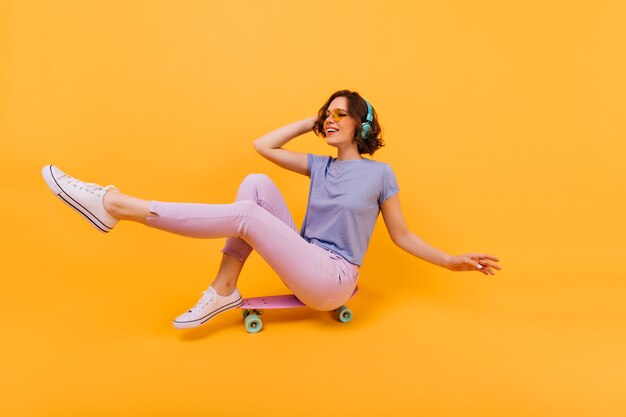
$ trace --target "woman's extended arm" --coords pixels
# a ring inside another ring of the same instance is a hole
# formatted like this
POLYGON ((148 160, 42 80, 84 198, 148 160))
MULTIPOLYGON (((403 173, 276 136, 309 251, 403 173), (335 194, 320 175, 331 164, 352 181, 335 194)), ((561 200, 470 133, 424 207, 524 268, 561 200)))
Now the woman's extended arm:
POLYGON ((310 117, 305 119, 283 126, 260 137, 254 141, 254 147, 260 154, 272 162, 284 168, 304 175, 308 175, 307 162, 307 154, 286 150, 281 147, 295 138, 312 130, 317 117, 310 117))
POLYGON ((494 262, 499 262, 499 259, 491 255, 475 253, 453 256, 431 246, 415 235, 408 229, 401 210, 399 195, 396 194, 387 200, 381 205, 381 210, 387 229, 392 240, 397 246, 417 257, 426 261, 453 271, 472 271, 477 270, 486 275, 495 275, 494 269, 499 270, 502 268, 494 262))

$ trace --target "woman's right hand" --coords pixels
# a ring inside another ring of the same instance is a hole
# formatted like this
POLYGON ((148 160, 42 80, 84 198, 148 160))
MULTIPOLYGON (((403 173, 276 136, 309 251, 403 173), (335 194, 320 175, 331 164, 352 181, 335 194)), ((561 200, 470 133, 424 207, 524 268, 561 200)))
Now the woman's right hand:
POLYGON ((501 270, 502 268, 495 262, 500 262, 498 258, 492 255, 484 254, 471 253, 467 254, 454 256, 450 256, 445 266, 452 271, 478 271, 486 275, 496 275, 494 270, 501 270))
POLYGON ((260 137, 254 141, 254 146, 257 152, 272 162, 284 168, 304 175, 308 175, 307 154, 286 150, 281 147, 294 138, 311 131, 318 117, 314 116, 288 124, 270 132, 260 137))

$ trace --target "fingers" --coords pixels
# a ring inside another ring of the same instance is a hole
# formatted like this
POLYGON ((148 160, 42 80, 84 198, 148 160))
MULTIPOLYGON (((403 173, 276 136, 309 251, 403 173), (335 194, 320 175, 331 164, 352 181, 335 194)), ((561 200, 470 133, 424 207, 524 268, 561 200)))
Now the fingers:
POLYGON ((491 268, 485 267, 480 271, 483 272, 484 270, 485 275, 495 275, 495 273, 491 268))
POLYGON ((484 259, 482 259, 478 261, 483 267, 489 267, 493 268, 497 270, 501 270, 503 268, 494 262, 484 259))
POLYGON ((491 255, 485 254, 484 254, 483 258, 484 258, 497 262, 499 262, 499 258, 496 257, 491 255))
POLYGON ((470 266, 472 269, 482 273, 487 276, 490 275, 495 275, 495 271, 491 268, 500 269, 502 268, 493 262, 485 259, 480 259, 477 261, 469 257, 465 257, 464 261, 466 265, 470 266))
POLYGON ((482 266, 481 264, 480 268, 476 268, 475 270, 484 274, 485 275, 495 275, 495 272, 488 266, 482 266))
POLYGON ((465 255, 473 258, 488 259, 497 262, 499 262, 499 258, 495 257, 495 256, 483 253, 471 253, 465 255))
POLYGON ((459 265, 459 270, 477 271, 487 276, 491 275, 495 275, 497 270, 501 270, 503 268, 495 263, 499 261, 498 257, 482 253, 472 253, 470 254, 466 254, 461 256, 463 266, 459 265))
POLYGON ((484 267, 486 266, 497 270, 501 270, 503 268, 494 262, 500 262, 499 258, 495 257, 495 256, 483 253, 473 253, 469 254, 464 255, 477 261, 481 265, 484 267))
POLYGON ((486 267, 482 267, 480 268, 476 268, 475 270, 487 276, 491 275, 495 275, 495 274, 490 268, 486 267))
POLYGON ((484 273, 483 269, 484 267, 477 261, 476 261, 470 257, 465 257, 463 258, 463 262, 471 268, 471 269, 480 271, 484 273))

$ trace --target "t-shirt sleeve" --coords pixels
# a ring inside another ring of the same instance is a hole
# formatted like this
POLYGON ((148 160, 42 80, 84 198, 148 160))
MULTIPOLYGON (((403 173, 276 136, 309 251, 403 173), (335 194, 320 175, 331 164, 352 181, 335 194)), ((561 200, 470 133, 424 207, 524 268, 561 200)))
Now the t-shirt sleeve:
POLYGON ((385 201, 400 191, 398 186, 395 174, 392 169, 389 165, 385 164, 383 172, 380 196, 378 200, 379 205, 383 204, 385 201))
POLYGON ((321 156, 313 154, 307 154, 307 174, 310 178, 313 171, 314 172, 315 172, 317 168, 327 162, 328 158, 328 157, 321 156))

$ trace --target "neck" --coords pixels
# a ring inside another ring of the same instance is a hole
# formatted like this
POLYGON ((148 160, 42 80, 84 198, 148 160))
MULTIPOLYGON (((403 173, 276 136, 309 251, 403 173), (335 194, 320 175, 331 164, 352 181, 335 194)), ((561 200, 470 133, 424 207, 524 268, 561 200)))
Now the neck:
POLYGON ((338 148, 337 159, 340 160, 354 160, 363 159, 361 155, 359 153, 357 149, 356 145, 355 145, 343 148, 338 148))

